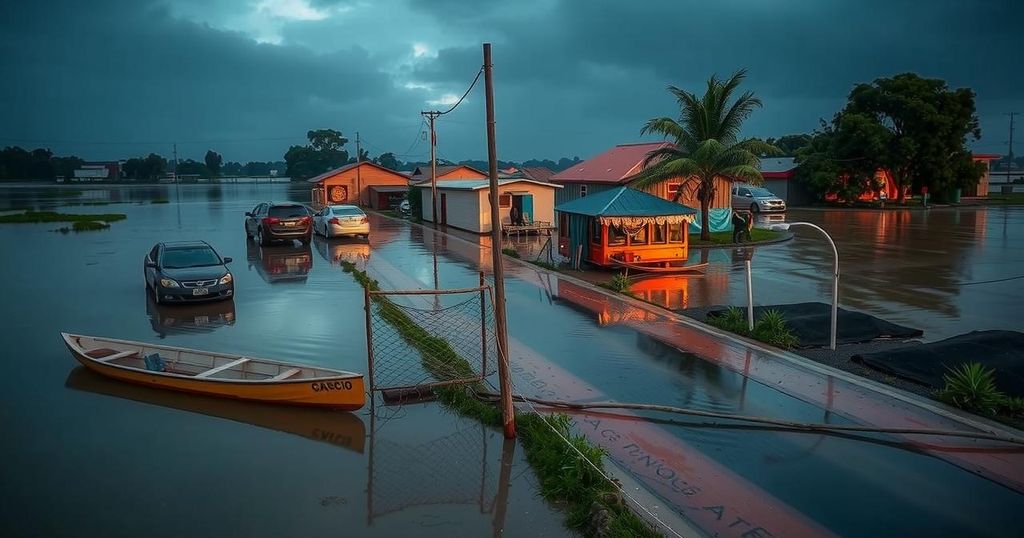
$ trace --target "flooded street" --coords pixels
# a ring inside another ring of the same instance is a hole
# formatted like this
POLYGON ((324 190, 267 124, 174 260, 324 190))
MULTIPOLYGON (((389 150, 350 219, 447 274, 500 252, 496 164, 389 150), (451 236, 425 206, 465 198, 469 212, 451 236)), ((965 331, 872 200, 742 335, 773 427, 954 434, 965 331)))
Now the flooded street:
MULTIPOLYGON (((0 275, 7 284, 0 340, 8 373, 3 379, 4 461, 3 527, 18 535, 111 534, 109 529, 151 529, 155 535, 219 534, 286 535, 302 533, 385 536, 412 531, 418 536, 485 535, 502 528, 506 536, 563 535, 562 517, 541 499, 521 449, 494 432, 428 403, 347 414, 274 408, 170 394, 109 381, 78 368, 57 334, 66 331, 258 356, 362 372, 366 370, 363 291, 338 265, 343 259, 363 266, 387 289, 470 287, 490 265, 490 252, 458 238, 372 215, 370 243, 316 240, 309 246, 259 247, 245 240, 241 216, 259 201, 309 198, 302 186, 227 185, 98 189, 78 194, 40 189, 0 189, 0 206, 128 214, 105 232, 53 234, 54 224, 0 225, 4 259, 0 275), (142 259, 155 242, 203 238, 232 261, 237 296, 232 302, 188 307, 157 306, 143 290, 142 259)), ((967 440, 955 443, 882 435, 836 435, 720 425, 637 412, 576 414, 577 428, 607 448, 609 459, 706 533, 733 537, 759 529, 773 535, 1007 535, 1024 506, 1024 451, 967 440)), ((903 424, 952 427, 953 421, 865 390, 846 379, 818 374, 593 290, 574 280, 510 262, 506 284, 513 369, 518 393, 573 400, 641 402, 820 423, 903 424)), ((911 212, 789 212, 787 219, 816 222, 834 234, 842 257, 841 305, 922 329, 929 341, 976 329, 1021 328, 1014 316, 1024 296, 1019 281, 981 283, 1015 276, 1024 261, 1024 210, 998 208, 911 212)), ((828 300, 830 255, 814 233, 799 231, 796 240, 756 249, 753 259, 757 304, 828 300)), ((741 252, 708 250, 709 275, 650 282, 644 298, 676 308, 741 302, 744 295, 741 252)))

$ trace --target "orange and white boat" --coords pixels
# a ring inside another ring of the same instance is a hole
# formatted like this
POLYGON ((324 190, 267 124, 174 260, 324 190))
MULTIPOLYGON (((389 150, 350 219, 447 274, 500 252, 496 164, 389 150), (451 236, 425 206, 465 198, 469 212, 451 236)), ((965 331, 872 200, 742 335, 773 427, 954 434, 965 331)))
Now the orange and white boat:
POLYGON ((284 363, 279 361, 107 338, 61 333, 68 348, 80 363, 99 374, 124 381, 166 389, 237 399, 287 404, 327 407, 349 410, 360 409, 365 403, 363 374, 323 368, 284 363))

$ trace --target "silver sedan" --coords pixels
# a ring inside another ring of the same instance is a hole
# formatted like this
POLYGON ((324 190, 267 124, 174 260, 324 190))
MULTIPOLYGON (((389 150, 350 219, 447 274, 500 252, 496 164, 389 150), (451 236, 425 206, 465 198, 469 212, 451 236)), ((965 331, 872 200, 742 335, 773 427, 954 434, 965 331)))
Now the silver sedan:
POLYGON ((368 240, 370 229, 368 216, 358 207, 353 205, 331 205, 325 207, 314 216, 313 231, 327 238, 342 236, 360 236, 368 240))

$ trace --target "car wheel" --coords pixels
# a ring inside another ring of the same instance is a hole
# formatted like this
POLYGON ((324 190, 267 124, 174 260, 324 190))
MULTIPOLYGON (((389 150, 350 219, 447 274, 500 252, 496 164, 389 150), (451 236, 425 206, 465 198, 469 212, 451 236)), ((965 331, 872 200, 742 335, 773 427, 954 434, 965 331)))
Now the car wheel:
POLYGON ((259 245, 264 246, 269 246, 270 242, 265 235, 262 227, 257 228, 257 238, 259 245))
POLYGON ((752 203, 750 207, 750 211, 753 213, 757 213, 760 211, 759 207, 756 203, 752 203))

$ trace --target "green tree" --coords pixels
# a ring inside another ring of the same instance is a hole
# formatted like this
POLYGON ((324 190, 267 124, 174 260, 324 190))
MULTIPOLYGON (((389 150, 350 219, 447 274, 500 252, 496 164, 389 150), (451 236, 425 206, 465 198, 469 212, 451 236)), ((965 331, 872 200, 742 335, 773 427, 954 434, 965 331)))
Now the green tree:
POLYGON ((292 145, 284 156, 287 167, 287 175, 293 179, 307 179, 343 165, 349 162, 349 154, 341 148, 349 141, 339 131, 328 129, 308 131, 307 136, 310 143, 305 146, 292 145))
MULTIPOLYGON (((848 102, 835 121, 836 132, 839 136, 847 127, 850 115, 857 115, 885 130, 884 143, 875 159, 880 166, 889 170, 900 189, 899 202, 904 200, 904 186, 916 190, 926 185, 931 192, 941 196, 953 189, 976 185, 983 172, 982 167, 975 164, 966 145, 969 138, 980 139, 979 121, 975 113, 974 94, 969 88, 950 89, 943 80, 923 78, 911 72, 888 78, 880 78, 869 84, 857 84, 849 95, 848 102)), ((863 147, 864 157, 872 157, 875 147, 863 147)), ((858 129, 865 129, 858 119, 854 126, 858 129)), ((868 137, 874 143, 876 135, 868 137)))
MULTIPOLYGON (((671 85, 667 89, 676 97, 680 110, 678 120, 667 117, 650 119, 641 130, 642 134, 655 133, 673 141, 674 145, 650 152, 644 160, 645 169, 636 178, 635 185, 642 188, 673 179, 696 185, 697 196, 701 206, 701 240, 710 240, 709 216, 710 206, 715 194, 715 177, 726 176, 757 184, 763 182, 758 155, 774 155, 780 153, 778 149, 758 139, 738 140, 743 122, 763 103, 749 90, 733 100, 733 94, 745 77, 745 70, 740 70, 724 81, 713 76, 708 80, 705 94, 701 97, 671 85)), ((686 188, 680 188, 673 201, 677 201, 686 188)))
POLYGON ((222 162, 223 160, 221 155, 212 150, 208 150, 205 155, 204 159, 206 167, 208 170, 210 175, 216 177, 220 175, 222 162))
POLYGON ((396 158, 394 154, 389 151, 378 156, 373 162, 385 168, 392 170, 399 170, 401 167, 401 162, 396 158))
POLYGON ((175 171, 177 176, 209 176, 211 173, 206 164, 191 159, 187 159, 178 162, 176 166, 175 171))
POLYGON ((767 143, 779 148, 781 156, 792 157, 796 155, 797 151, 809 145, 812 139, 812 135, 808 134, 792 134, 790 135, 785 135, 777 139, 770 137, 765 140, 767 143))

